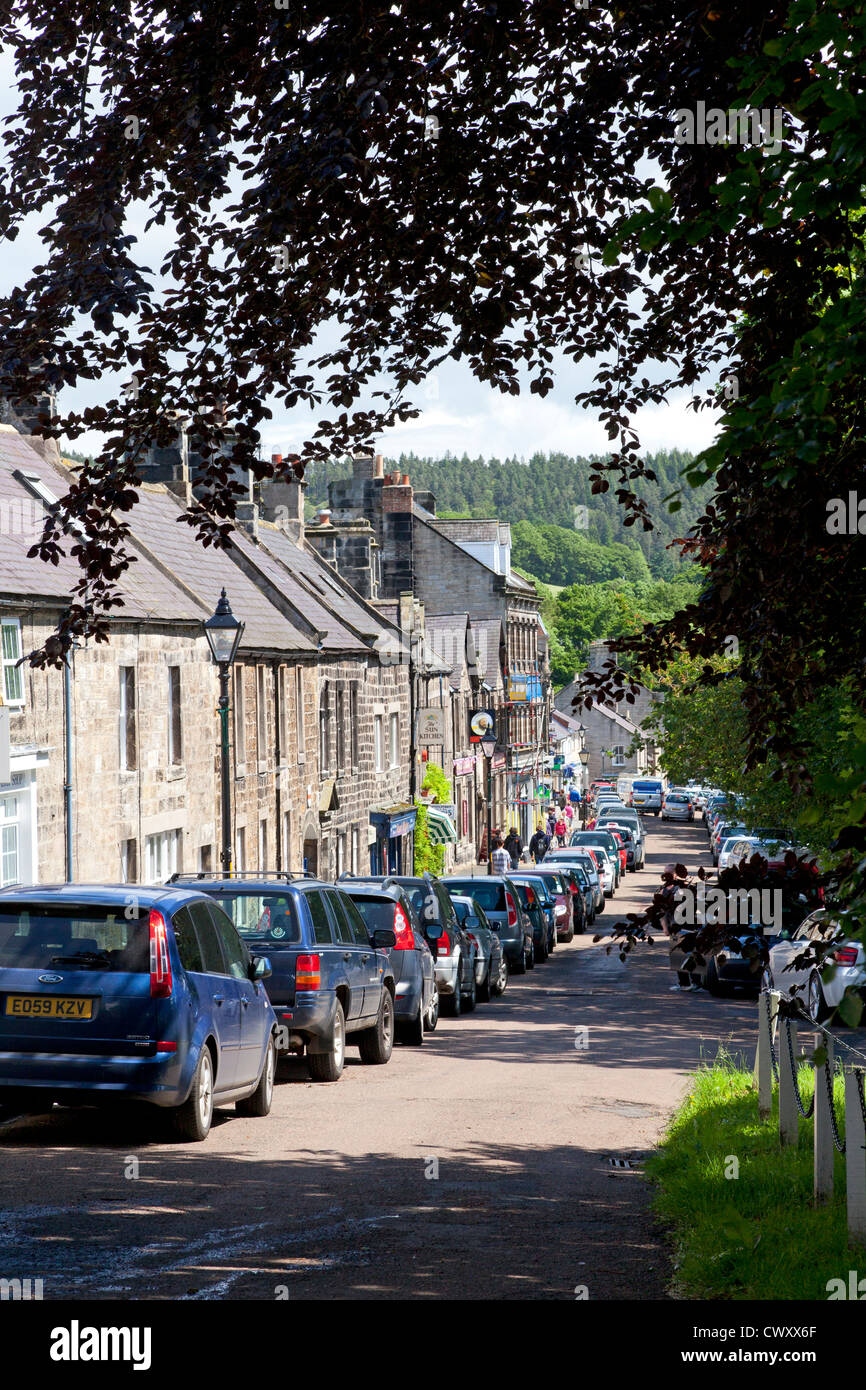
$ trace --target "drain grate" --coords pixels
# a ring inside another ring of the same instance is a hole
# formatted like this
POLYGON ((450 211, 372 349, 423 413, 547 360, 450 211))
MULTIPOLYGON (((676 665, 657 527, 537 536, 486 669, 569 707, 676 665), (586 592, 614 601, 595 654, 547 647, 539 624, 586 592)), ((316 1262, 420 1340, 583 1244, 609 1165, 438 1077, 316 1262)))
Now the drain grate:
POLYGON ((610 1167, 620 1169, 633 1169, 635 1165, 632 1160, 618 1157, 608 1157, 608 1163, 610 1167))

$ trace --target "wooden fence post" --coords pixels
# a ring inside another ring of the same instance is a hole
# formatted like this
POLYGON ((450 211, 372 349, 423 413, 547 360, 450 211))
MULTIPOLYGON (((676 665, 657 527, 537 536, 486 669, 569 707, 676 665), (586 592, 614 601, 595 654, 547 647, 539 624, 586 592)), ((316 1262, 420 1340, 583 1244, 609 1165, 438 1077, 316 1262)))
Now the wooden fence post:
POLYGON ((826 1064, 814 1067, 815 1089, 814 1122, 814 1176, 813 1191, 815 1203, 819 1204, 829 1200, 833 1193, 834 1161, 834 1145, 831 1124, 830 1108, 832 1089, 828 1097, 827 1074, 832 1079, 834 1075, 834 1052, 832 1039, 826 1033, 822 1038, 826 1053, 826 1064))
POLYGON ((846 1167, 847 1215, 849 1245, 866 1245, 866 1132, 860 1098, 862 1093, 861 1088, 864 1076, 853 1067, 845 1070, 846 1167))
POLYGON ((780 1141, 782 1146, 797 1146, 799 1138, 798 1110, 796 1096, 796 1089, 798 1084, 796 1068, 791 1061, 792 1053, 796 1061, 797 1035, 797 1023, 791 1020, 782 1020, 778 1032, 779 1062, 779 1125, 780 1141), (788 1044, 787 1031, 790 1027, 790 1048, 788 1044))
POLYGON ((759 994, 758 1003, 758 1041, 756 1054, 755 1071, 759 1095, 758 1111, 760 1120, 768 1119, 772 1110, 773 1079, 772 1064, 772 1032, 778 1011, 780 995, 777 991, 759 994))

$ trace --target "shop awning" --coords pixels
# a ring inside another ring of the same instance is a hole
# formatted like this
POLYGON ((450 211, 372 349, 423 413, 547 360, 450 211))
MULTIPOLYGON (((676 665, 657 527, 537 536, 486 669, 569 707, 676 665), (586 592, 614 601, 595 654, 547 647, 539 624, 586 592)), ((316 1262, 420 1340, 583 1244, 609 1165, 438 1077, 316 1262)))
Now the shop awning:
POLYGON ((458 836, 454 822, 442 806, 427 806, 427 822, 428 834, 431 844, 457 844, 458 836))

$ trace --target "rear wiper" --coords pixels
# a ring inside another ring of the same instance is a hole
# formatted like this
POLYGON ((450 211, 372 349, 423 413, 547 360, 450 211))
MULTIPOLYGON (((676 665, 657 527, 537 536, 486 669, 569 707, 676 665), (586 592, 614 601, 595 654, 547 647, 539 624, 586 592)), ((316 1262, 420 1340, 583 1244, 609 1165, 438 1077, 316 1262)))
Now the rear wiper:
POLYGON ((73 965, 80 962, 88 964, 95 964, 103 962, 110 963, 110 958, 107 952, 91 952, 87 951, 73 955, 52 957, 50 961, 50 965, 73 965))

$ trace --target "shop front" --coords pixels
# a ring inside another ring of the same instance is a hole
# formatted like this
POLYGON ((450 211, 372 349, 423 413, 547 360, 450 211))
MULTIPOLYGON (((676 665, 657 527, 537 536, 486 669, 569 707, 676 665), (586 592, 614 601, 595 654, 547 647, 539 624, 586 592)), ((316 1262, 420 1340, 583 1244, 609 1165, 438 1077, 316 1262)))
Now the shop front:
POLYGON ((398 875, 412 875, 414 868, 414 830, 417 811, 414 805, 402 803, 397 805, 375 809, 370 812, 371 839, 370 848, 370 860, 371 872, 375 875, 393 874, 398 875))

